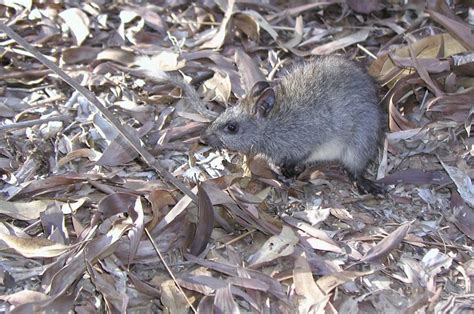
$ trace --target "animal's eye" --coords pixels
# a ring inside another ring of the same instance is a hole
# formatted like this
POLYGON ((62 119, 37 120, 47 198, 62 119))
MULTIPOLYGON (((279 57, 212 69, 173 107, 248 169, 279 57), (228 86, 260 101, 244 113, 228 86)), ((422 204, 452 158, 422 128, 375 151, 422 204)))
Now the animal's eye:
POLYGON ((238 124, 233 122, 230 122, 226 124, 225 129, 227 132, 232 133, 236 133, 238 130, 238 124))

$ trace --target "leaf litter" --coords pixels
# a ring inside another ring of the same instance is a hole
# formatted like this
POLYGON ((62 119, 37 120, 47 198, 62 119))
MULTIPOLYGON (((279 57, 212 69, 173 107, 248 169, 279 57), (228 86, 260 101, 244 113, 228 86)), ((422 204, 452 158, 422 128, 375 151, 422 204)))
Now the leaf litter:
POLYGON ((474 102, 472 11, 468 1, 448 2, 437 0, 411 2, 355 1, 333 1, 314 3, 231 1, 161 1, 143 6, 125 2, 93 2, 61 3, 12 1, 0 3, 0 22, 9 26, 34 49, 1 31, 0 144, 1 181, 0 186, 0 308, 16 312, 65 311, 150 312, 269 312, 281 313, 364 312, 468 312, 473 310, 473 173, 474 151, 471 130, 474 102), (338 54, 359 61, 380 84, 381 105, 387 114, 386 141, 369 172, 387 186, 387 194, 380 198, 359 195, 336 165, 323 165, 299 180, 283 184, 264 160, 244 158, 232 152, 216 152, 199 142, 199 135, 211 119, 244 96, 256 81, 281 77, 285 67, 320 54, 338 54), (64 74, 39 59, 33 50, 38 50, 60 67, 64 74), (198 101, 190 97, 190 88, 200 96, 198 101), (180 80, 162 80, 170 76, 180 80))

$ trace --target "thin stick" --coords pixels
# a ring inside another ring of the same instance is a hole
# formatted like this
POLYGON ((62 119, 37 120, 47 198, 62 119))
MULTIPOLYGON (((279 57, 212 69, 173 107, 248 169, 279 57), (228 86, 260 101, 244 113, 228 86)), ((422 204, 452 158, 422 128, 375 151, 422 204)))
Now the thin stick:
POLYGON ((253 229, 244 233, 229 241, 223 244, 216 247, 216 249, 220 249, 228 245, 230 245, 242 239, 255 232, 257 230, 253 229))
POLYGON ((75 89, 100 111, 112 125, 125 139, 142 157, 147 164, 156 170, 159 175, 165 179, 165 181, 173 185, 193 200, 193 202, 197 203, 197 197, 186 185, 176 178, 159 163, 147 150, 142 147, 141 142, 137 136, 133 136, 126 130, 122 127, 120 122, 98 99, 94 94, 82 86, 68 75, 54 63, 48 59, 8 26, 0 21, 0 29, 21 46, 29 52, 38 60, 60 77, 62 80, 75 89))
POLYGON ((47 123, 53 121, 64 121, 69 119, 71 118, 67 115, 57 115, 59 116, 54 116, 47 118, 41 119, 37 119, 9 124, 3 125, 0 126, 0 132, 4 132, 7 130, 24 128, 33 126, 35 125, 47 123))
POLYGON ((159 257, 165 268, 174 282, 178 289, 184 297, 192 310, 195 313, 197 313, 196 309, 193 306, 191 302, 186 295, 177 281, 176 278, 169 267, 168 266, 163 257, 156 244, 150 234, 147 228, 145 227, 144 229, 146 234, 159 257))
POLYGON ((368 55, 374 59, 376 60, 377 58, 377 56, 376 56, 371 52, 367 49, 361 45, 359 44, 357 44, 357 47, 363 51, 368 55))

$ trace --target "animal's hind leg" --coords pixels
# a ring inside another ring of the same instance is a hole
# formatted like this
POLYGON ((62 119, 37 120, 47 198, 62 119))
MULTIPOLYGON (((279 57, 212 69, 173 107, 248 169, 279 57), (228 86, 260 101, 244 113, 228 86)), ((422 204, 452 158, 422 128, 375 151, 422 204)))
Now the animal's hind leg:
POLYGON ((347 169, 349 176, 350 179, 358 190, 360 194, 370 194, 375 195, 384 194, 385 192, 384 188, 381 186, 370 180, 366 178, 361 175, 357 175, 353 174, 350 170, 347 169))
POLYGON ((342 159, 342 162, 349 175, 350 179, 361 194, 374 194, 372 195, 382 194, 385 192, 383 188, 374 182, 364 177, 363 174, 367 166, 368 160, 365 156, 359 156, 348 150, 342 159))

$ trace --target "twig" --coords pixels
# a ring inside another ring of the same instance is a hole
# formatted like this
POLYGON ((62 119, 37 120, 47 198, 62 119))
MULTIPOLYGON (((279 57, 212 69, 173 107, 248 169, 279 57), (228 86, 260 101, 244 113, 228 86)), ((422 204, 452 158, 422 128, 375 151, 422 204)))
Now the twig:
POLYGON ((39 106, 50 103, 60 100, 64 99, 64 96, 62 95, 57 95, 50 97, 50 98, 38 100, 31 103, 31 106, 39 106))
POLYGON ((232 244, 250 235, 256 231, 256 229, 252 229, 244 233, 229 241, 225 243, 215 247, 215 249, 220 249, 224 247, 232 244))
POLYGON ((35 125, 47 123, 53 121, 64 121, 69 119, 71 118, 67 115, 57 115, 59 116, 55 116, 47 118, 41 119, 37 119, 26 121, 19 122, 0 126, 0 132, 4 132, 7 130, 24 128, 33 126, 35 125))
POLYGON ((62 80, 75 89, 81 94, 103 114, 112 125, 125 139, 142 157, 147 164, 156 170, 159 175, 165 179, 169 183, 173 185, 193 200, 193 202, 197 203, 197 197, 186 185, 176 178, 168 171, 162 167, 158 160, 157 160, 145 149, 141 146, 141 142, 137 136, 133 136, 126 130, 122 127, 120 121, 103 105, 101 103, 94 94, 82 86, 68 75, 53 62, 48 59, 8 26, 2 22, 0 22, 0 30, 7 34, 11 38, 17 42, 21 46, 29 52, 38 60, 60 77, 62 80))
POLYGON ((364 47, 362 45, 358 44, 357 43, 357 47, 363 51, 368 55, 374 59, 376 60, 377 58, 374 54, 364 47))
POLYGON ((177 281, 176 278, 169 267, 168 266, 157 246, 150 234, 147 228, 145 227, 144 229, 146 234, 159 257, 165 268, 174 282, 180 292, 184 297, 192 310, 194 313, 198 313, 194 307, 191 302, 186 295, 177 281))

